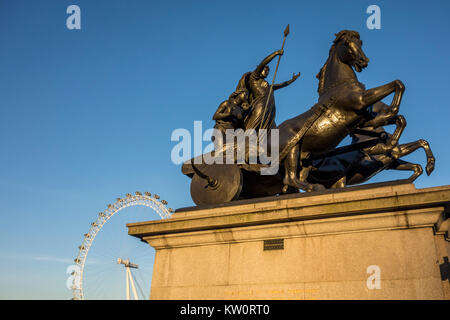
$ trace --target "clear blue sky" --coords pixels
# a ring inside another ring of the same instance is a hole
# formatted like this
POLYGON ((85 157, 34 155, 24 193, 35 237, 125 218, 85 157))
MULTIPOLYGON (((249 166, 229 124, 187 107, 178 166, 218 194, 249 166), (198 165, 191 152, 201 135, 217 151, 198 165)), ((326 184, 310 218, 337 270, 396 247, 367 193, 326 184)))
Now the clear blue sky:
MULTIPOLYGON (((0 0, 0 144, 1 148, 0 165, 0 298, 70 299, 70 292, 65 288, 66 269, 75 256, 83 235, 98 213, 117 197, 136 190, 158 192, 174 208, 193 205, 189 193, 189 181, 171 161, 170 152, 174 145, 169 138, 175 128, 193 129, 193 120, 202 120, 205 127, 213 127, 211 118, 219 103, 231 93, 242 74, 253 69, 265 55, 280 48, 284 27, 290 22, 291 30, 277 76, 278 81, 289 79, 294 71, 303 75, 290 87, 276 92, 277 123, 306 111, 317 99, 315 76, 325 61, 335 33, 342 29, 352 29, 360 32, 370 64, 358 77, 369 88, 400 78, 407 86, 400 112, 407 118, 408 126, 400 142, 408 142, 423 138, 429 141, 437 159, 435 172, 428 178, 425 174, 415 182, 418 188, 450 184, 449 118, 450 62, 449 56, 450 6, 449 1, 367 1, 363 0, 321 1, 238 1, 189 0, 175 1, 135 0, 44 0, 40 1, 0 0), (67 30, 66 25, 66 9, 71 3, 81 7, 82 30, 67 30), (372 3, 381 7, 381 30, 368 30, 366 9, 372 3)), ((408 174, 396 172, 382 174, 372 181, 406 178, 408 174)), ((425 154, 419 151, 405 159, 425 165, 425 154)), ((121 224, 117 232, 127 232, 121 224)))

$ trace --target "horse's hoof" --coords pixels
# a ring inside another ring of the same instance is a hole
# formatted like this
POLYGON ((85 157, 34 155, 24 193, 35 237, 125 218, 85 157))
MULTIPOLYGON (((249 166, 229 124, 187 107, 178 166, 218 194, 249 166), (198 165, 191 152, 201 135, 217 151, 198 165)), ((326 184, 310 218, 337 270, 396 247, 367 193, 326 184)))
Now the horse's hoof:
POLYGON ((282 193, 284 194, 287 193, 289 186, 285 184, 282 189, 282 193))
POLYGON ((313 184, 313 191, 322 191, 327 189, 321 184, 313 184))
POLYGON ((320 191, 326 190, 326 189, 323 185, 319 184, 309 184, 303 189, 307 192, 311 192, 320 191))
POLYGON ((426 172, 428 176, 433 172, 435 165, 435 161, 434 159, 430 159, 427 164, 426 168, 426 172))

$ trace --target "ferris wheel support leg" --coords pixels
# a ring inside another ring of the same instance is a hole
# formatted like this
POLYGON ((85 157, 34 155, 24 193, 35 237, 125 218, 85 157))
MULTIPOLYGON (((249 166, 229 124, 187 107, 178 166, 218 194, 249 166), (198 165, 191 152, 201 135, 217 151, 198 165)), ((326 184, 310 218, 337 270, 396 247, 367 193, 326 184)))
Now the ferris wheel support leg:
POLYGON ((129 275, 130 271, 128 267, 126 267, 126 299, 129 300, 130 300, 130 296, 129 283, 129 275))
POLYGON ((134 280, 132 275, 131 270, 129 270, 130 280, 133 292, 134 298, 134 300, 138 300, 138 296, 137 293, 135 286, 134 280))

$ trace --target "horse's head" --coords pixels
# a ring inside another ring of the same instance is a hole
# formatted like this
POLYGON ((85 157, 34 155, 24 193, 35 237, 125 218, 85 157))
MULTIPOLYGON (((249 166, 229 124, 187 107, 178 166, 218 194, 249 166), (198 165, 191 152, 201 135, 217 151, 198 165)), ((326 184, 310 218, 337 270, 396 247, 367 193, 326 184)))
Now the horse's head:
POLYGON ((316 76, 319 80, 318 92, 321 96, 325 91, 329 85, 337 81, 339 73, 344 78, 351 78, 356 76, 353 71, 353 67, 357 72, 361 72, 368 64, 369 60, 362 49, 362 42, 360 39, 359 33, 355 31, 344 30, 334 35, 336 36, 330 49, 328 58, 324 65, 316 76), (341 72, 349 68, 342 68, 334 66, 331 73, 327 72, 329 64, 337 59, 339 63, 338 66, 343 64, 350 67, 351 73, 342 75, 341 72))
POLYGON ((354 31, 344 30, 334 35, 336 36, 333 46, 335 47, 336 53, 338 56, 339 60, 354 68, 357 72, 361 72, 368 64, 369 60, 362 49, 362 40, 360 40, 359 32, 354 31))

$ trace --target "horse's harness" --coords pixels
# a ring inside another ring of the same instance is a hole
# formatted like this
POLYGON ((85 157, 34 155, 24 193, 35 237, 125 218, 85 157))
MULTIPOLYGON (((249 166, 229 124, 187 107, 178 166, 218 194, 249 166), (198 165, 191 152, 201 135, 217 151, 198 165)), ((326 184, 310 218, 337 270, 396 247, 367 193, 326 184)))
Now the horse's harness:
MULTIPOLYGON (((314 113, 307 119, 302 127, 295 135, 290 141, 285 148, 281 151, 279 155, 279 159, 284 159, 290 151, 303 137, 315 122, 336 102, 337 98, 331 96, 325 102, 316 104, 310 109, 314 109, 314 113)), ((341 82, 336 82, 326 88, 322 95, 332 89, 342 86, 354 83, 360 83, 355 79, 351 79, 341 82)))

